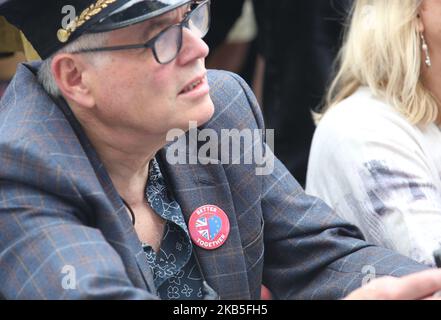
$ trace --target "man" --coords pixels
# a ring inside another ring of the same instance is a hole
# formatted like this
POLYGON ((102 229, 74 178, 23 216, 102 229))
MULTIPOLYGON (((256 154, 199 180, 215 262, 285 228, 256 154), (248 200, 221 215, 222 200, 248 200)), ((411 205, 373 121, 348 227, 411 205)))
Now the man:
MULTIPOLYGON (((1 101, 0 112, 0 262, 1 296, 7 299, 187 299, 258 299, 262 281, 278 299, 342 298, 366 282, 366 267, 377 275, 403 276, 426 268, 390 251, 372 246, 361 240, 359 231, 336 217, 321 201, 306 196, 287 170, 276 160, 274 170, 258 176, 257 164, 170 164, 176 146, 167 144, 169 130, 188 129, 190 122, 197 122, 200 132, 217 133, 224 129, 263 129, 262 117, 249 88, 236 75, 211 71, 207 77, 203 62, 209 50, 201 39, 207 32, 209 20, 209 2, 196 3, 188 0, 114 0, 40 1, 8 0, 0 8, 0 13, 22 30, 44 60, 43 64, 22 65, 1 101), (75 8, 75 18, 66 22, 65 17, 68 3, 75 8)), ((440 271, 430 270, 400 279, 380 279, 351 294, 350 298, 428 298, 441 289, 440 271)), ((179 140, 192 145, 191 132, 179 140)), ((264 142, 256 138, 254 145, 264 146, 264 142)))

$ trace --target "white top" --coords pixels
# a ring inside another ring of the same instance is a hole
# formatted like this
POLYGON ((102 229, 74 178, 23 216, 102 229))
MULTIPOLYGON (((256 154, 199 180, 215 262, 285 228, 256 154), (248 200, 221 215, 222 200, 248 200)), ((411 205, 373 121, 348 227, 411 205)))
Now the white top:
POLYGON ((369 89, 364 87, 328 111, 319 124, 313 141, 309 163, 306 192, 323 199, 326 203, 335 209, 338 215, 359 227, 369 242, 395 250, 422 263, 434 266, 433 252, 441 248, 441 131, 434 123, 424 128, 413 125, 403 116, 389 105, 374 97, 369 89))

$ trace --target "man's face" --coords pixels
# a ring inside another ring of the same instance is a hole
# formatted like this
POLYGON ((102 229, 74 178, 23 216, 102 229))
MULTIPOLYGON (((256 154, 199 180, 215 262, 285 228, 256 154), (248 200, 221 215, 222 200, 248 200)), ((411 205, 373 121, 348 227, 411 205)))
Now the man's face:
MULTIPOLYGON (((199 125, 208 121, 213 115, 214 107, 210 97, 206 76, 205 59, 209 51, 207 45, 188 29, 184 28, 183 33, 183 42, 181 50, 176 58, 168 64, 162 65, 155 60, 152 49, 143 49, 125 50, 105 53, 101 61, 99 56, 93 72, 89 72, 87 82, 90 87, 96 103, 94 114, 97 120, 112 128, 121 129, 153 135, 164 135, 171 129, 188 129, 189 121, 197 121, 199 125)), ((156 35, 167 26, 178 23, 182 20, 187 8, 183 7, 157 18, 129 27, 111 32, 106 46, 113 46, 144 43, 156 35)))

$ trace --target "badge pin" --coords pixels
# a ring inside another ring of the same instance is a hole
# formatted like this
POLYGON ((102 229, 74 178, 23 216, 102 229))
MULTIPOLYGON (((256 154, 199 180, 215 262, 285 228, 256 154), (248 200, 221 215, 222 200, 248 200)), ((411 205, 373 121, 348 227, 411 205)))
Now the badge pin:
POLYGON ((200 247, 207 250, 214 250, 219 248, 224 245, 229 235, 230 229, 230 225, 228 217, 224 211, 218 207, 213 205, 205 205, 195 210, 190 217, 189 226, 190 235, 193 242, 200 247))

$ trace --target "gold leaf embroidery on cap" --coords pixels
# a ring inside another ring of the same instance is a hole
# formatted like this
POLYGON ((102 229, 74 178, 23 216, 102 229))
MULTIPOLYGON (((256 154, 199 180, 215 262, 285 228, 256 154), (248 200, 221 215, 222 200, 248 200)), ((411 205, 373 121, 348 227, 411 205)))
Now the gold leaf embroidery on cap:
POLYGON ((80 27, 94 16, 98 14, 110 4, 115 2, 118 0, 99 0, 94 4, 93 4, 84 10, 79 17, 77 16, 74 21, 71 22, 66 28, 62 28, 57 31, 57 37, 60 42, 64 43, 68 41, 70 37, 73 32, 80 27))

